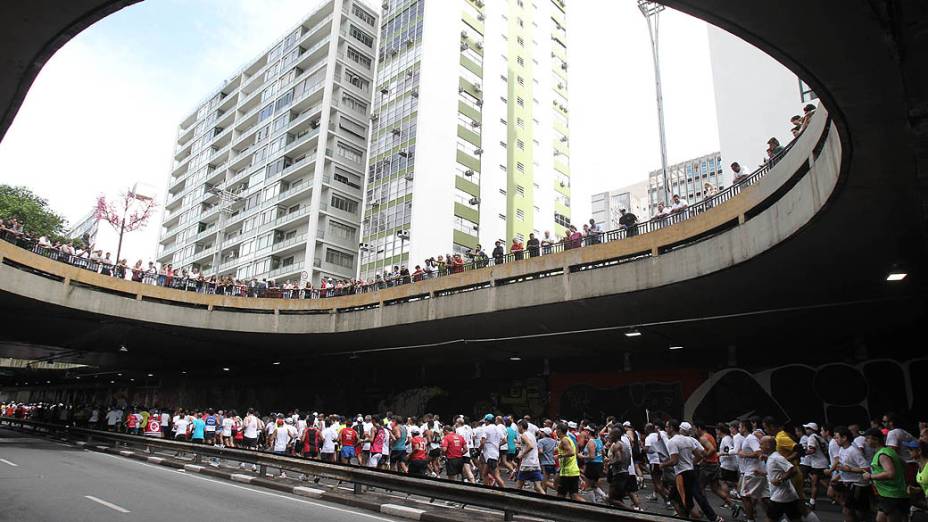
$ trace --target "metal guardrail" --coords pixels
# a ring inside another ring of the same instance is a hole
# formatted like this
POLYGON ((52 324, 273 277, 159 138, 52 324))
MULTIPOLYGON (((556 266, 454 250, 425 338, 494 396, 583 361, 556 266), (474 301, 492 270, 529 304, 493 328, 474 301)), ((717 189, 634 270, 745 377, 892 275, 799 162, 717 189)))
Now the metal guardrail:
POLYGON ((112 443, 115 448, 141 447, 149 454, 155 448, 194 455, 194 462, 201 462, 204 457, 230 460, 259 466, 259 477, 266 475, 267 468, 275 468, 353 484, 354 494, 364 495, 366 486, 490 509, 502 512, 505 520, 511 520, 515 514, 519 514, 567 522, 623 521, 654 522, 661 520, 660 516, 643 514, 620 508, 590 504, 518 490, 501 490, 485 486, 425 477, 415 477, 391 471, 350 465, 323 462, 248 450, 224 448, 178 441, 94 430, 3 416, 0 423, 7 423, 11 428, 18 427, 24 431, 28 428, 35 433, 82 438, 89 444, 95 441, 112 443))

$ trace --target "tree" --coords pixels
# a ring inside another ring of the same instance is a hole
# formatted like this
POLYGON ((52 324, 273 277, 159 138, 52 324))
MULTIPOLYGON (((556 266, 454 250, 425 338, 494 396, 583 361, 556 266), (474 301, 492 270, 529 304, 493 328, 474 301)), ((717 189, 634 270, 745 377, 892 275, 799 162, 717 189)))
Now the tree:
POLYGON ((28 233, 35 236, 45 236, 51 238, 59 238, 64 234, 67 221, 61 216, 49 209, 47 200, 38 196, 26 187, 0 184, 0 220, 16 219, 24 225, 24 230, 28 233))
POLYGON ((106 198, 102 195, 98 197, 96 214, 98 218, 109 223, 113 228, 119 232, 119 241, 116 256, 117 263, 120 259, 123 237, 126 232, 130 232, 144 228, 152 216, 157 206, 153 198, 141 194, 133 187, 121 196, 121 201, 114 203, 107 202, 106 198))

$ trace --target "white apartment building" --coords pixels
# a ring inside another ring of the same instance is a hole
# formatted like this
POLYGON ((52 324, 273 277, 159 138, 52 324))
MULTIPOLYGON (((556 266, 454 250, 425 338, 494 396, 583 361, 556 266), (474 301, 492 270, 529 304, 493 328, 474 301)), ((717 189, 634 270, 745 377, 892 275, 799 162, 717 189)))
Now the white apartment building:
POLYGON ((637 217, 640 222, 649 219, 649 180, 643 181, 610 191, 598 193, 591 196, 592 219, 605 231, 617 230, 620 226, 619 220, 621 216, 620 210, 624 209, 637 217))
MULTIPOLYGON (((667 166, 667 176, 670 186, 669 195, 677 194, 689 204, 699 203, 704 197, 705 183, 711 183, 715 188, 722 190, 731 185, 731 174, 722 166, 722 156, 718 151, 709 154, 667 166)), ((664 200, 664 183, 662 169, 656 169, 648 173, 648 184, 649 212, 645 215, 651 218, 656 212, 658 203, 664 200)), ((639 220, 643 221, 647 219, 639 215, 639 220)))
POLYGON ((157 261, 179 268, 197 267, 206 274, 230 275, 239 279, 264 278, 281 282, 311 279, 317 285, 321 277, 350 278, 356 274, 364 171, 380 16, 358 0, 332 0, 322 4, 282 38, 229 79, 180 123, 173 165, 169 176, 157 261))
POLYGON ((721 153, 728 163, 737 162, 749 173, 765 162, 768 138, 775 137, 784 145, 792 139, 789 120, 792 115, 802 115, 802 106, 816 99, 815 93, 791 71, 762 51, 737 37, 717 27, 707 24, 721 153))
POLYGON ((361 252, 360 276, 366 279, 394 265, 416 266, 429 257, 465 251, 480 243, 489 251, 497 238, 509 244, 514 236, 526 239, 529 233, 549 230, 560 235, 570 218, 570 177, 569 164, 565 3, 561 0, 385 0, 382 5, 381 42, 374 97, 361 252))

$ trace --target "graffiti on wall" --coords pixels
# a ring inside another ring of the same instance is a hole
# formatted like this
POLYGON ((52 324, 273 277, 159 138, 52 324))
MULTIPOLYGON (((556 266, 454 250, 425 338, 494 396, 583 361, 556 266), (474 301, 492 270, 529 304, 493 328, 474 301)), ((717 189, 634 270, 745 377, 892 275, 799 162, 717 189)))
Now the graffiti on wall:
POLYGON ((902 362, 877 358, 854 365, 843 363, 831 363, 815 367, 798 364, 790 364, 754 373, 739 369, 728 369, 711 374, 686 400, 683 416, 687 418, 710 421, 738 419, 754 415, 764 416, 769 415, 794 423, 814 421, 834 424, 865 423, 889 411, 925 413, 928 409, 928 385, 914 376, 924 376, 928 370, 928 359, 918 359, 902 362))

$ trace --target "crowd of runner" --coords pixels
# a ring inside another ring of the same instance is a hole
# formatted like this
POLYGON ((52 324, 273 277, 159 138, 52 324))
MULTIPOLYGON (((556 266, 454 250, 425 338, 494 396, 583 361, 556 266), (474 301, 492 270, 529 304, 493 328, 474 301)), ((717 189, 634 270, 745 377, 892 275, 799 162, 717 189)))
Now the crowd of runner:
POLYGON ((443 478, 501 488, 528 488, 536 492, 642 510, 644 501, 661 502, 677 516, 723 520, 706 495, 716 495, 733 520, 816 520, 815 507, 823 501, 840 504, 846 522, 891 522, 928 517, 924 494, 928 491, 928 423, 918 423, 918 437, 899 426, 895 414, 888 413, 865 429, 857 425, 831 426, 810 422, 800 426, 784 425, 769 416, 715 424, 682 422, 672 419, 637 427, 609 416, 603 423, 521 417, 489 414, 475 420, 461 415, 447 421, 433 414, 410 418, 394 414, 345 416, 317 413, 303 415, 299 410, 262 416, 253 410, 174 410, 81 406, 8 404, 0 406, 5 416, 50 420, 139 435, 252 450, 346 464, 388 469, 422 477, 443 478), (647 483, 652 492, 645 500, 637 494, 647 483))

